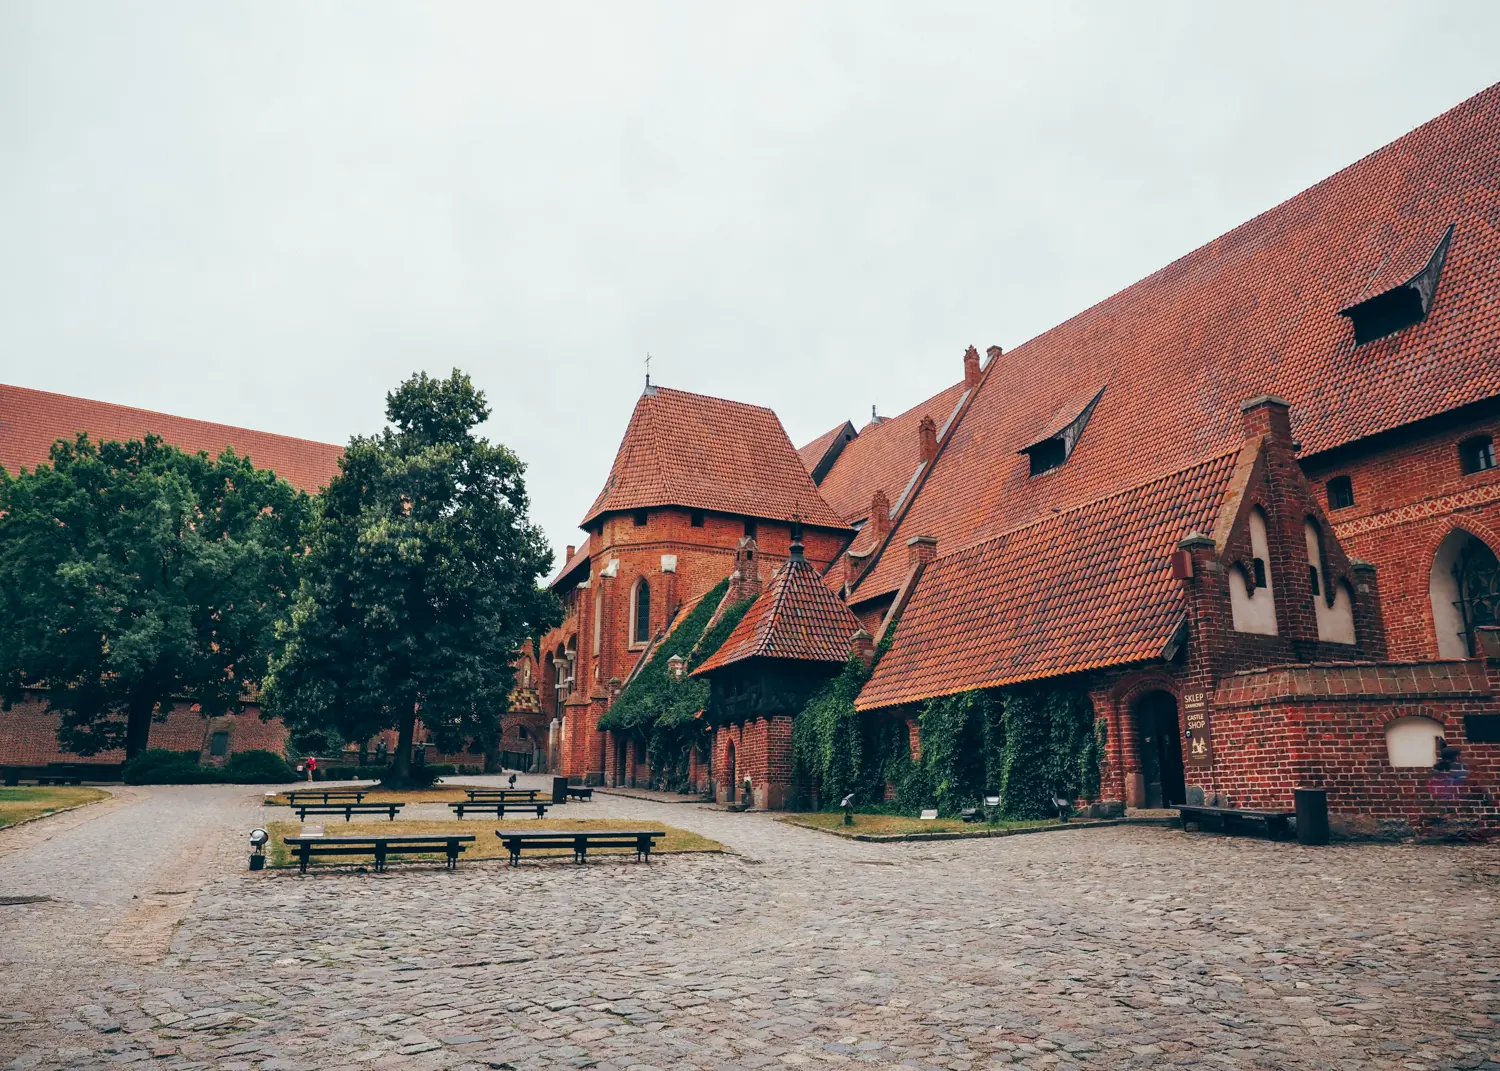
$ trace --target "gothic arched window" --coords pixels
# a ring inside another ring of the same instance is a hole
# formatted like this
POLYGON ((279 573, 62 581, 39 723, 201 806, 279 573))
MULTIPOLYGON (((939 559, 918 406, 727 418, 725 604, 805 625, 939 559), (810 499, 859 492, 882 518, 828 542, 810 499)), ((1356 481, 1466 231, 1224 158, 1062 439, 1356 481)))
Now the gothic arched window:
POLYGON ((631 638, 632 644, 644 644, 650 639, 651 599, 649 586, 645 578, 641 578, 636 584, 633 595, 632 631, 631 638))

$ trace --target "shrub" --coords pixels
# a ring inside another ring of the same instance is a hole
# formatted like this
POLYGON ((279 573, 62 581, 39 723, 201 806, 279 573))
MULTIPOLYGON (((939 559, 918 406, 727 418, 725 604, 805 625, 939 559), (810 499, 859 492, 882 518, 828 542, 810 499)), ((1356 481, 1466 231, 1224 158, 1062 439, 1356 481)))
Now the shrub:
POLYGON ((268 750, 255 749, 234 753, 222 769, 223 778, 230 782, 240 784, 278 784, 296 781, 296 773, 281 756, 268 750))
POLYGON ((380 776, 383 785, 393 788, 408 789, 418 789, 430 787, 441 777, 454 776, 457 770, 453 764, 424 764, 422 765, 412 765, 406 782, 398 785, 393 778, 393 767, 382 768, 380 776))
POLYGON ((198 752, 174 752, 164 749, 149 749, 124 764, 121 773, 122 782, 129 784, 195 784, 220 782, 222 778, 218 770, 200 767, 198 752))

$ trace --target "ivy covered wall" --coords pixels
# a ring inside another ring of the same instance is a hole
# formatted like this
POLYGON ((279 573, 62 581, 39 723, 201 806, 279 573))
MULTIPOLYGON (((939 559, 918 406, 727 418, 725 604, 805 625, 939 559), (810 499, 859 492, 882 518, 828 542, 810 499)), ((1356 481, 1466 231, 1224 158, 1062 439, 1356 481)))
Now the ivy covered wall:
POLYGON ((687 660, 686 673, 697 667, 724 643, 753 600, 743 600, 726 607, 716 622, 713 618, 730 587, 727 579, 715 586, 674 628, 599 721, 599 729, 646 740, 653 783, 663 788, 678 789, 686 787, 691 748, 706 748, 710 734, 699 714, 708 705, 709 683, 686 676, 681 680, 672 680, 667 663, 676 654, 687 660))

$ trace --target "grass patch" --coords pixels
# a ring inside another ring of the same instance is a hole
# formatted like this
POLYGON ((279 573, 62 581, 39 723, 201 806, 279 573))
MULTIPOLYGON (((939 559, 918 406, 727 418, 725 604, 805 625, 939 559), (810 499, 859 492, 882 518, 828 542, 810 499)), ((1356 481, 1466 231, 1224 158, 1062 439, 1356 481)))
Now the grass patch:
MULTIPOLYGON (((463 802, 468 800, 466 790, 483 787, 492 788, 505 786, 483 786, 459 783, 441 785, 426 789, 402 790, 387 790, 377 786, 372 786, 317 782, 290 790, 298 792, 319 792, 341 788, 361 788, 367 791, 363 803, 383 803, 400 802, 409 804, 463 802)), ((286 806, 288 802, 284 791, 264 800, 267 806, 286 806)), ((550 790, 538 790, 538 801, 551 802, 550 790)), ((331 798, 330 803, 339 801, 331 798)))
POLYGON ((966 823, 958 819, 923 820, 905 816, 881 814, 854 814, 852 826, 843 825, 843 812, 801 812, 780 817, 781 821, 810 828, 828 830, 844 835, 867 834, 881 836, 892 836, 921 833, 956 832, 979 833, 989 830, 1024 829, 1060 825, 1056 820, 1003 820, 993 823, 966 823))
MULTIPOLYGON (((503 845, 493 831, 504 829, 531 831, 630 830, 663 830, 667 835, 657 842, 652 854, 722 852, 724 845, 694 833, 658 822, 617 819, 540 819, 495 821, 451 820, 418 821, 398 819, 394 822, 326 822, 323 827, 327 836, 408 835, 466 833, 475 835, 475 840, 461 856, 460 860, 507 858, 503 845)), ((294 821, 269 823, 266 827, 271 836, 267 865, 274 868, 296 866, 295 858, 285 845, 284 837, 299 834, 303 824, 294 821)), ((372 865, 373 857, 343 856, 324 861, 321 865, 372 865)), ((399 865, 399 861, 442 861, 441 853, 430 856, 418 855, 393 857, 391 865, 399 865)), ((527 852, 527 857, 572 856, 570 849, 527 852)), ((630 849, 590 849, 590 854, 634 854, 630 849)), ((320 865, 315 856, 313 865, 320 865)))
POLYGON ((109 793, 99 789, 73 786, 19 786, 15 787, 0 787, 0 829, 29 819, 64 809, 108 798, 109 793))

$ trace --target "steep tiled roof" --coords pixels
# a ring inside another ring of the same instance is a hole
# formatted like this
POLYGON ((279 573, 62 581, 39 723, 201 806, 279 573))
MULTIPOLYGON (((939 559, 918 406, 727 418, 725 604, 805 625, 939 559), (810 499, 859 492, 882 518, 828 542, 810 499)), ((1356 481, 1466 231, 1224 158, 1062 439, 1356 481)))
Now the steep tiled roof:
POLYGON ((719 649, 693 671, 697 676, 749 658, 759 657, 842 663, 849 657, 851 637, 861 628, 860 622, 837 596, 819 578, 814 568, 799 554, 794 554, 774 575, 719 649))
POLYGON ((1128 490, 1033 523, 929 563, 898 624, 895 641, 855 703, 865 709, 1157 657, 1178 626, 1184 609, 1179 582, 1170 577, 1170 553, 1190 530, 1211 530, 1238 454, 1234 451, 1128 490))
POLYGON ((853 441, 846 444, 836 461, 819 486, 826 501, 849 522, 868 518, 873 492, 883 490, 894 509, 911 480, 920 459, 918 425, 923 416, 930 416, 941 434, 964 393, 964 384, 960 382, 897 416, 866 426, 853 441))
POLYGON ((204 451, 214 457, 231 445, 238 454, 248 456, 257 467, 271 469, 297 488, 316 493, 336 473, 343 448, 334 445, 175 416, 59 394, 0 384, 0 464, 14 476, 23 466, 29 469, 47 460, 52 444, 59 439, 73 439, 78 432, 87 432, 94 441, 141 439, 152 432, 167 442, 189 452, 204 451))
MULTIPOLYGON (((1265 392, 1286 397, 1304 456, 1500 394, 1500 221, 1494 209, 1500 184, 1500 87, 1493 87, 1311 188, 999 358, 986 376, 919 495, 887 545, 899 547, 913 534, 936 536, 944 556, 1063 509, 1070 509, 1233 446, 1238 439, 1238 402, 1265 392), (1431 311, 1422 323, 1355 349, 1351 324, 1338 311, 1409 277, 1424 264, 1450 223, 1456 226, 1431 311), (1075 452, 1063 466, 1031 479, 1023 447, 1080 393, 1107 387, 1075 452)), ((887 550, 857 586, 856 601, 894 591, 905 572, 904 555, 887 550)), ((822 488, 835 508, 851 508, 827 479, 822 488)))
POLYGON ((798 449, 799 456, 810 475, 814 473, 818 465, 827 456, 829 449, 840 436, 845 434, 850 425, 849 421, 843 421, 811 442, 798 449))
POLYGON ((590 556, 590 546, 589 539, 586 535, 583 542, 567 560, 559 571, 548 584, 548 588, 556 586, 587 562, 590 556))
POLYGON ((673 505, 789 522, 800 516, 804 524, 844 529, 848 526, 820 495, 775 413, 770 409, 666 388, 649 387, 637 402, 607 482, 582 523, 586 526, 604 512, 673 505))

